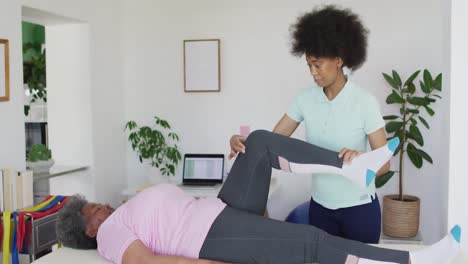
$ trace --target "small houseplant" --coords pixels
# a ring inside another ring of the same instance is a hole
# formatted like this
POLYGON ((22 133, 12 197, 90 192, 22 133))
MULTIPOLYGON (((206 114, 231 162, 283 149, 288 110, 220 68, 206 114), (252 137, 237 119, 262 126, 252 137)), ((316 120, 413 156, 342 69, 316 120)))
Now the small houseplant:
POLYGON ((32 97, 32 102, 39 100, 47 101, 46 80, 46 59, 45 50, 41 51, 41 46, 38 44, 28 43, 23 46, 23 54, 29 53, 28 52, 32 54, 30 61, 24 62, 24 82, 27 83, 32 97))
MULTIPOLYGON (((30 54, 31 59, 23 62, 23 78, 27 88, 31 97, 30 103, 34 103, 37 101, 47 102, 46 75, 46 57, 45 50, 41 51, 41 47, 40 43, 26 43, 23 47, 23 56, 25 57, 26 54, 30 54)), ((26 116, 28 116, 31 105, 25 105, 24 111, 26 116)))
POLYGON ((176 167, 181 160, 181 155, 176 144, 179 140, 179 136, 171 130, 171 126, 167 121, 155 116, 154 127, 144 126, 139 127, 135 121, 128 121, 124 129, 130 132, 128 139, 131 144, 132 149, 137 153, 141 164, 145 161, 149 162, 150 165, 159 169, 162 175, 175 175, 175 171, 176 167))
POLYGON ((430 130, 429 124, 421 114, 425 112, 432 117, 435 113, 431 105, 441 98, 439 94, 442 90, 442 74, 438 74, 434 79, 428 70, 424 70, 422 78, 419 82, 419 90, 414 83, 416 79, 420 74, 420 70, 415 72, 403 83, 398 73, 394 69, 391 75, 383 73, 384 78, 391 87, 391 92, 386 101, 387 104, 395 104, 399 106, 399 115, 388 115, 383 117, 387 122, 385 128, 390 137, 399 137, 400 143, 393 156, 399 155, 398 171, 390 171, 381 176, 376 179, 376 185, 378 188, 384 185, 397 172, 399 176, 399 191, 398 195, 388 195, 384 197, 383 206, 383 230, 384 234, 394 237, 412 237, 416 236, 419 229, 420 199, 414 196, 404 195, 403 188, 404 164, 404 157, 407 156, 413 165, 419 169, 423 166, 424 161, 433 163, 431 156, 422 149, 425 142, 420 130, 421 125, 430 130))
POLYGON ((54 161, 52 158, 52 153, 51 151, 46 145, 42 144, 36 144, 32 145, 28 155, 27 162, 27 167, 33 171, 35 173, 45 173, 49 172, 50 167, 52 167, 54 163, 54 161))

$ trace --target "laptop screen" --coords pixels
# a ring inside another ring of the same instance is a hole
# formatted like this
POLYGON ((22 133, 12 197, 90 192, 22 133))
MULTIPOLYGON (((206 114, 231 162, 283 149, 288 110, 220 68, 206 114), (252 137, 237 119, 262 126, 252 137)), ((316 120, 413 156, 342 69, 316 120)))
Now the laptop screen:
POLYGON ((185 154, 184 160, 183 183, 222 183, 223 178, 224 162, 224 154, 185 154))

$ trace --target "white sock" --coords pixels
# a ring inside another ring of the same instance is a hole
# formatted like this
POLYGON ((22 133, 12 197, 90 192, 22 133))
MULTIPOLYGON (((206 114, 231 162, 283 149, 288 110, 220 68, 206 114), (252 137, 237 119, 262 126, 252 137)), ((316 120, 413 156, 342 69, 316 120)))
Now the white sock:
MULTIPOLYGON (((437 243, 425 249, 417 251, 410 252, 410 258, 411 264, 447 264, 451 263, 456 256, 460 248, 460 244, 461 230, 460 226, 456 225, 452 229, 450 233, 437 243)), ((347 259, 344 264, 395 264, 392 262, 388 262, 366 259, 357 257, 352 255, 348 255, 347 259)))
POLYGON ((397 264, 399 263, 389 262, 379 261, 367 259, 361 258, 359 258, 353 255, 348 255, 348 256, 344 264, 397 264))
POLYGON ((358 185, 365 188, 371 184, 375 178, 377 171, 389 160, 390 160, 395 150, 399 144, 399 139, 396 137, 388 142, 385 146, 381 147, 370 152, 364 153, 353 159, 352 163, 344 163, 342 168, 327 165, 317 164, 302 164, 290 162, 283 157, 279 157, 280 166, 282 170, 297 173, 330 173, 342 175, 348 178, 358 185))
POLYGON ((351 163, 343 163, 343 175, 349 178, 354 182, 360 186, 367 187, 372 183, 376 176, 377 171, 387 162, 391 159, 394 152, 399 144, 399 138, 395 137, 386 144, 386 145, 369 152, 364 153, 353 159, 351 163))
POLYGON ((458 253, 460 247, 461 229, 459 225, 455 225, 447 235, 441 240, 435 244, 425 249, 417 251, 411 252, 410 253, 411 264, 424 264, 435 263, 440 264, 451 263, 458 253))
POLYGON ((399 263, 392 262, 376 261, 377 260, 362 259, 362 258, 356 263, 359 264, 397 264, 399 263))

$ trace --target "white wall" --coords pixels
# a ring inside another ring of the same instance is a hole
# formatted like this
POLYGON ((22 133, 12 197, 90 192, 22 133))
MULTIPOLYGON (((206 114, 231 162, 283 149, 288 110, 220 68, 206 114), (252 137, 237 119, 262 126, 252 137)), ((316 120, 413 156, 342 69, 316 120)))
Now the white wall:
MULTIPOLYGON (((466 244, 468 240, 467 230, 468 226, 468 211, 465 209, 468 202, 468 196, 466 190, 468 183, 468 179, 466 173, 466 149, 468 149, 468 143, 466 139, 468 132, 468 127, 466 114, 468 110, 468 106, 466 100, 468 93, 466 82, 466 63, 468 59, 468 52, 466 48, 468 45, 468 29, 466 26, 468 23, 468 18, 465 13, 468 8, 468 2, 461 0, 453 0, 451 11, 451 66, 451 95, 450 118, 451 125, 450 130, 450 165, 449 192, 448 219, 449 227, 458 224, 462 226, 462 243, 466 244)), ((463 255, 468 259, 468 246, 463 246, 463 255)))
MULTIPOLYGON (((56 164, 74 166, 79 165, 94 168, 92 129, 91 88, 91 62, 89 28, 88 24, 66 24, 46 26, 45 34, 47 50, 46 55, 47 67, 48 113, 49 146, 53 151, 53 156, 56 164)), ((82 193, 88 200, 94 200, 93 169, 84 172, 57 178, 51 180, 51 193, 65 193, 65 190, 70 190, 69 193, 82 193)))
MULTIPOLYGON (((433 73, 446 72, 444 57, 448 54, 444 31, 448 30, 445 0, 422 1, 364 1, 265 1, 236 1, 218 0, 186 1, 140 0, 135 1, 124 1, 123 25, 124 29, 124 49, 125 121, 132 120, 149 125, 154 115, 168 119, 181 137, 181 148, 183 152, 215 152, 228 153, 228 139, 234 133, 238 133, 238 125, 251 125, 253 129, 263 128, 271 129, 284 113, 292 99, 301 89, 312 82, 303 58, 293 58, 289 52, 289 27, 300 13, 310 10, 319 3, 337 3, 350 8, 361 15, 370 32, 368 62, 351 77, 378 97, 385 115, 396 110, 384 104, 389 89, 380 73, 396 69, 406 78, 416 69, 429 68, 433 73), (201 38, 221 38, 221 71, 222 93, 183 93, 182 40, 201 38)), ((448 166, 448 122, 442 118, 447 116, 448 94, 445 88, 443 99, 435 108, 437 115, 430 119, 431 131, 422 130, 426 140, 428 153, 432 154, 435 164, 418 171, 408 165, 406 171, 405 192, 420 196, 422 200, 422 231, 427 243, 434 242, 446 232, 446 218, 441 212, 446 206, 447 199, 441 186, 447 180, 448 166)), ((308 179, 297 177, 281 177, 282 186, 278 194, 271 198, 270 211, 273 217, 283 218, 293 206, 309 198, 308 179)), ((130 150, 127 142, 128 184, 133 186, 156 179, 158 173, 139 164, 136 154, 130 150)), ((397 184, 395 180, 379 193, 395 193, 397 184)), ((302 129, 295 135, 301 138, 304 134, 302 129)))
MULTIPOLYGON (((75 125, 65 122, 62 126, 67 126, 71 133, 69 141, 86 142, 76 150, 80 153, 62 153, 66 162, 72 162, 75 158, 82 162, 90 162, 93 167, 94 181, 93 191, 98 202, 109 202, 115 205, 120 201, 120 193, 126 186, 125 142, 123 135, 123 115, 124 107, 122 79, 121 20, 121 6, 120 1, 107 0, 103 1, 67 1, 49 0, 45 1, 25 0, 21 2, 25 6, 80 21, 88 25, 89 33, 88 43, 89 47, 88 55, 80 59, 78 54, 69 55, 72 60, 79 61, 79 65, 67 65, 73 67, 87 64, 91 67, 75 73, 70 80, 76 80, 70 86, 62 89, 71 89, 72 92, 64 90, 62 94, 56 96, 63 96, 62 101, 70 100, 70 96, 78 96, 70 101, 69 108, 61 113, 57 120, 64 119, 74 110, 82 108, 82 112, 76 114, 71 121, 76 121, 75 125), (75 94, 80 85, 84 85, 82 94, 75 94), (91 150, 89 144, 90 140, 93 144, 91 150), (86 78, 76 79, 77 75, 86 78), (87 158, 83 153, 90 153, 87 158), (87 85, 87 77, 91 83, 87 85), (90 59, 90 63, 86 62, 90 59)), ((60 78, 70 77, 71 69, 64 63, 60 78)), ((64 84, 62 79, 57 79, 51 84, 58 89, 64 84)), ((67 140, 61 137, 56 142, 61 144, 67 140)), ((79 44, 87 39, 80 39, 79 44)), ((55 68, 61 65, 50 65, 55 68)), ((88 38, 84 33, 82 38, 88 38)), ((72 42, 72 37, 68 36, 72 42)), ((51 28, 47 30, 55 30, 51 28)))
POLYGON ((21 10, 19 5, 16 0, 2 0, 0 3, 0 39, 9 39, 10 59, 10 101, 6 102, 0 102, 0 168, 4 168, 9 167, 18 170, 23 170, 25 167, 25 141, 23 105, 22 74, 22 53, 21 16, 21 10))
POLYGON ((50 146, 53 150, 56 163, 70 165, 92 165, 93 159, 92 147, 91 104, 91 69, 88 28, 87 24, 77 24, 73 25, 66 25, 46 26, 47 50, 48 113, 50 146))

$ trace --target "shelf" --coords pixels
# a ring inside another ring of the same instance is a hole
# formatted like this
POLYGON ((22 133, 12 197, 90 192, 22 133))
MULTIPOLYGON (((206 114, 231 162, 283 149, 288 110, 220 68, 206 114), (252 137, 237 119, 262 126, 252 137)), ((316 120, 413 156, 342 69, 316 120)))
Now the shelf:
POLYGON ((40 180, 49 179, 55 177, 62 176, 89 169, 89 167, 87 166, 65 166, 55 165, 50 169, 49 173, 42 173, 38 174, 34 173, 33 176, 33 181, 35 182, 40 180))

